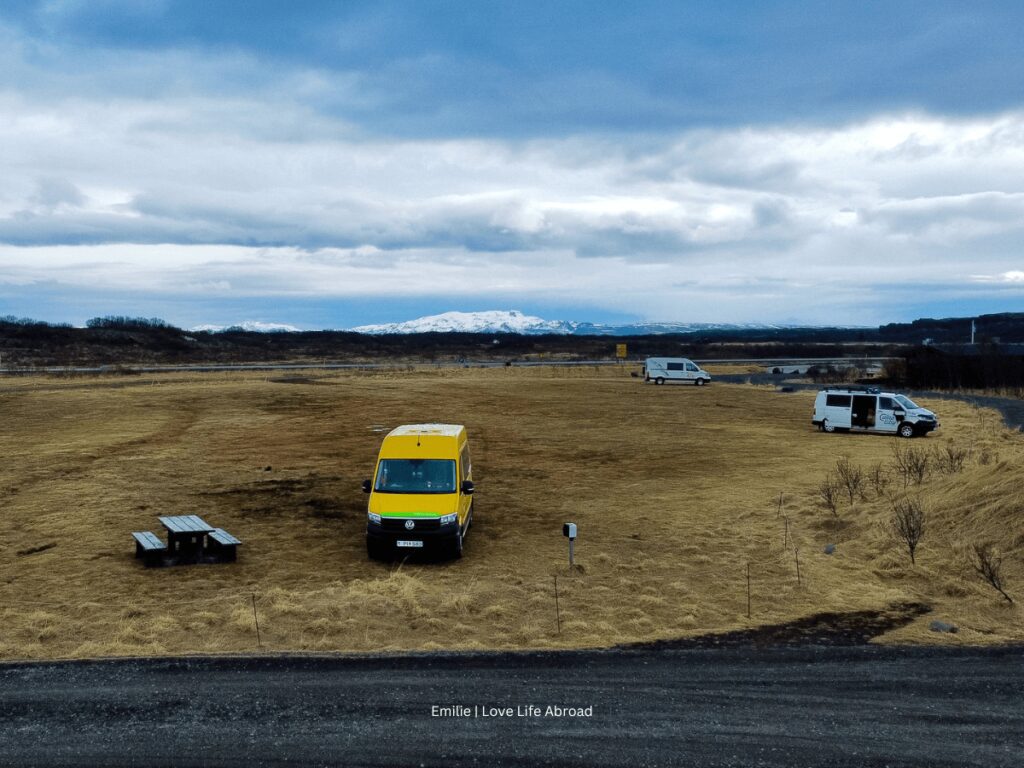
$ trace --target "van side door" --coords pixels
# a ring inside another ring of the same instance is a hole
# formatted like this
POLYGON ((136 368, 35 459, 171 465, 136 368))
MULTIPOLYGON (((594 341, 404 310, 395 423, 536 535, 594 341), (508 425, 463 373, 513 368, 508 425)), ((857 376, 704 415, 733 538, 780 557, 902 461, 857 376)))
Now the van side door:
POLYGON ((468 443, 461 448, 458 464, 458 483, 459 487, 458 518, 460 526, 464 526, 472 504, 472 495, 463 493, 461 489, 463 481, 472 480, 472 468, 468 443))
POLYGON ((898 425, 898 420, 895 412, 899 407, 893 398, 885 396, 879 396, 878 401, 878 408, 876 418, 876 430, 886 432, 896 432, 898 425))
POLYGON ((852 399, 851 395, 845 394, 833 394, 829 393, 826 397, 825 417, 832 426, 839 428, 849 428, 851 425, 851 409, 852 399))
POLYGON ((851 415, 851 427, 856 428, 869 429, 874 428, 876 420, 877 408, 877 397, 874 395, 854 395, 853 399, 851 415))

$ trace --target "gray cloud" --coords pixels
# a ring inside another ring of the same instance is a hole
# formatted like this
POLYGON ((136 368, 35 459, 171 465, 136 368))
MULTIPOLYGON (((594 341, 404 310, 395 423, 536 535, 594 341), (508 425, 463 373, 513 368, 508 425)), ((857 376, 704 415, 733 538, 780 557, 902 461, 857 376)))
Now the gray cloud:
POLYGON ((793 124, 545 139, 404 139, 368 137, 349 116, 373 105, 357 73, 288 69, 262 76, 251 53, 124 52, 112 84, 99 75, 115 71, 113 52, 103 52, 78 74, 45 65, 36 45, 2 30, 11 46, 0 48, 2 79, 0 135, 0 284, 59 283, 84 291, 145 289, 170 295, 249 296, 367 296, 390 290, 403 295, 573 295, 574 300, 660 318, 703 320, 857 318, 889 308, 922 290, 949 300, 968 293, 1018 301, 1024 293, 1019 274, 1024 216, 1024 115, 1014 112, 961 120, 926 114, 884 114, 835 126, 793 124))

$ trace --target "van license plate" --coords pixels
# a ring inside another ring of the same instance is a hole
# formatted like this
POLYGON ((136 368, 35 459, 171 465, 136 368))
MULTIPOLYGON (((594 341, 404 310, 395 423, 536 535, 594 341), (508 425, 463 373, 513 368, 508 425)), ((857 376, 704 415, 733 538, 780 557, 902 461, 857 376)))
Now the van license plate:
POLYGON ((425 542, 421 541, 404 541, 400 540, 396 542, 396 546, 406 548, 422 548, 425 542))

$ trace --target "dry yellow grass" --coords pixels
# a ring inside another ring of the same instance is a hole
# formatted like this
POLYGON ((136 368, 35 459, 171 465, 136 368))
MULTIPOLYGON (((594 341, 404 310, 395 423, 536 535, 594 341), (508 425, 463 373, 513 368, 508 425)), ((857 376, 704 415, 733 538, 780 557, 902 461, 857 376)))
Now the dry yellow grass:
POLYGON ((835 519, 816 502, 816 487, 841 455, 864 467, 890 460, 895 437, 818 434, 809 423, 813 393, 778 394, 767 388, 717 384, 707 388, 643 385, 624 368, 422 369, 366 373, 244 374, 4 381, 0 393, 0 448, 0 658, 38 658, 257 650, 252 608, 255 594, 264 649, 326 651, 599 646, 779 623, 823 611, 873 610, 901 600, 933 604, 934 612, 882 637, 882 641, 990 643, 1024 639, 1020 607, 1009 605, 971 571, 969 547, 973 541, 994 540, 1003 552, 1009 594, 1024 598, 1024 494, 1020 487, 1024 439, 1002 428, 996 414, 946 400, 933 404, 944 425, 937 435, 900 444, 929 449, 952 441, 971 450, 963 473, 931 477, 910 491, 929 511, 928 529, 913 568, 888 531, 889 507, 871 491, 835 519), (363 543, 365 500, 358 483, 370 473, 381 436, 370 427, 421 421, 455 421, 469 426, 478 488, 476 522, 461 562, 386 564, 368 562, 363 543), (156 515, 197 513, 244 540, 238 564, 145 570, 135 558, 131 530, 159 530, 156 515), (578 574, 568 575, 561 522, 579 523, 578 574), (962 628, 957 636, 928 632, 931 618, 951 620, 962 628), (746 563, 752 572, 752 618, 746 618, 746 563), (557 632, 553 589, 558 574, 562 630, 557 632), (794 548, 798 548, 803 583, 797 585, 794 548), (834 555, 823 554, 825 543, 839 545, 834 555))

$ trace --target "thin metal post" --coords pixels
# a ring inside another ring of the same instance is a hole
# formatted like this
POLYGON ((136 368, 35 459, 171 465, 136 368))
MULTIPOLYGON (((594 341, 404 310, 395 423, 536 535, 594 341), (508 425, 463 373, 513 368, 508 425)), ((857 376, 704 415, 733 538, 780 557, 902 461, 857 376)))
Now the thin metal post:
POLYGON ((256 600, 255 595, 256 594, 252 593, 252 606, 257 637, 258 643, 258 647, 262 650, 261 635, 258 620, 256 605, 256 600))
POLYGON ((788 516, 784 516, 784 549, 788 548, 788 529, 789 527, 788 516))
POLYGON ((749 562, 747 562, 746 567, 747 598, 747 619, 751 618, 751 596, 750 575, 750 571, 749 562))
POLYGON ((798 585, 801 585, 801 578, 799 560, 799 549, 795 547, 795 556, 796 570, 798 581, 798 585))
POLYGON ((560 636, 560 613, 558 593, 557 576, 556 574, 554 577, 555 603, 556 601, 556 620, 558 633, 560 636))
POLYGON ((570 573, 572 572, 574 565, 574 539, 569 539, 569 561, 570 573))

